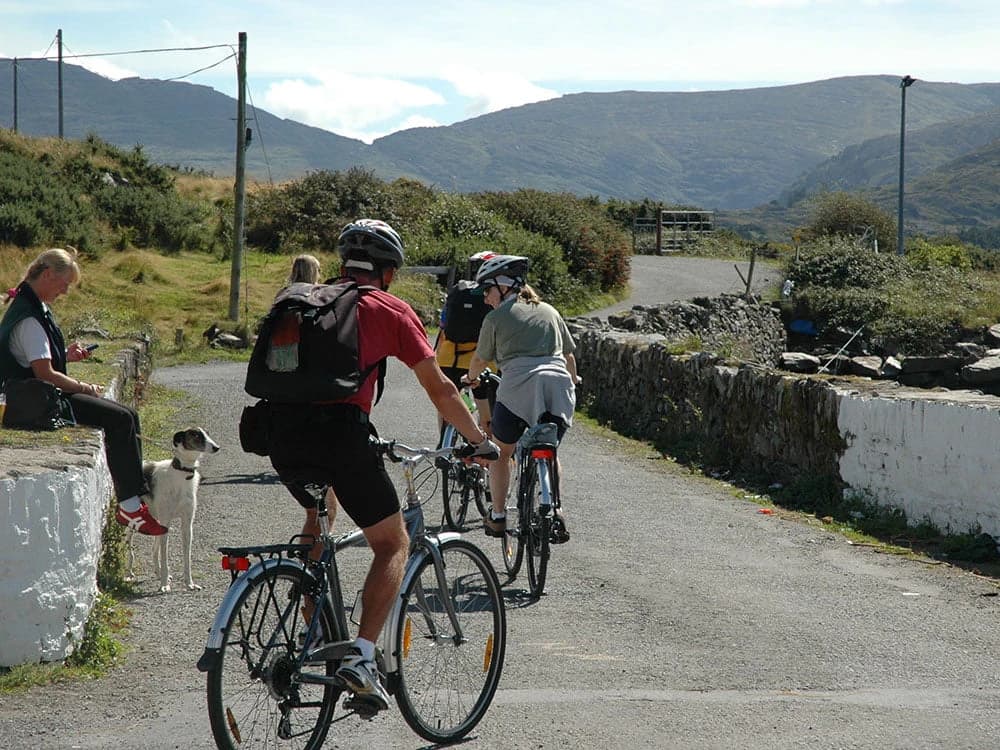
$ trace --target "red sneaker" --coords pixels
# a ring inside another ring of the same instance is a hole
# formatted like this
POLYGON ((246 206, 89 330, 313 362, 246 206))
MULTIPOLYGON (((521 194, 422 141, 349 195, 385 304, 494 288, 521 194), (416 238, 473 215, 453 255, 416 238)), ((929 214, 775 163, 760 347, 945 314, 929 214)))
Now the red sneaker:
POLYGON ((138 510, 132 513, 126 512, 119 504, 116 514, 116 519, 119 524, 127 527, 141 534, 155 536, 166 534, 168 529, 153 518, 145 502, 142 502, 138 510))

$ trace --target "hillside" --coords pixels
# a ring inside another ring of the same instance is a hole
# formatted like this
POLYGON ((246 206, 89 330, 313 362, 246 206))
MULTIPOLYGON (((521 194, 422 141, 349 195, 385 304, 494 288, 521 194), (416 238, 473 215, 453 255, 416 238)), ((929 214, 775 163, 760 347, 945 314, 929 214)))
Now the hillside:
MULTIPOLYGON (((579 94, 497 112, 443 128, 421 128, 396 133, 374 142, 380 152, 414 164, 417 176, 449 189, 464 191, 514 188, 527 183, 545 190, 630 198, 651 196, 664 201, 727 209, 751 207, 775 199, 797 176, 850 145, 899 131, 898 78, 878 76, 834 79, 801 85, 716 92, 579 94)), ((923 83, 921 101, 908 107, 908 120, 915 129, 996 109, 1000 100, 1000 84, 972 85, 923 83)))
MULTIPOLYGON (((858 76, 796 85, 742 90, 677 93, 639 92, 583 93, 505 110, 444 127, 411 129, 379 139, 372 146, 252 109, 247 112, 255 135, 248 151, 248 172, 253 178, 281 180, 318 170, 341 170, 358 164, 387 179, 408 175, 443 189, 464 192, 526 187, 604 197, 643 198, 716 209, 748 208, 775 200, 804 174, 853 145, 898 134, 899 80, 892 76, 858 76)), ((73 65, 64 65, 64 120, 66 137, 81 138, 92 132, 109 142, 129 148, 139 143, 153 160, 225 175, 233 173, 235 100, 209 88, 188 83, 135 79, 113 82, 73 65)), ((959 122, 1000 110, 1000 84, 921 83, 908 100, 907 125, 914 133, 938 124, 959 122)), ((19 131, 31 135, 56 134, 56 62, 19 62, 19 131)), ((0 61, 0 123, 12 124, 10 61, 0 61)))
MULTIPOLYGON (((780 197, 782 203, 791 204, 818 192, 833 190, 854 190, 892 185, 897 187, 899 172, 899 136, 898 127, 895 133, 849 146, 835 156, 819 164, 798 178, 780 197)), ((905 179, 909 182, 1000 138, 1000 110, 955 121, 940 123, 913 131, 908 125, 905 142, 905 179)))

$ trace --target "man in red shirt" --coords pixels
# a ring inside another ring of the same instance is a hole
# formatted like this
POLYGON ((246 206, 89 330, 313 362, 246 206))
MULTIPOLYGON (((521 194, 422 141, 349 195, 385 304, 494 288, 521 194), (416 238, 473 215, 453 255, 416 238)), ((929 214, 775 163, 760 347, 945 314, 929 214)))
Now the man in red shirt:
MULTIPOLYGON (((372 699, 383 708, 388 708, 388 694, 379 681, 375 658, 375 643, 401 584, 409 545, 396 490, 385 469, 382 457, 369 445, 369 436, 376 433, 367 419, 373 403, 380 368, 375 366, 359 390, 340 402, 274 405, 270 452, 272 464, 293 495, 307 511, 303 534, 319 538, 316 500, 300 482, 331 487, 342 507, 362 530, 374 555, 364 586, 361 621, 355 646, 342 662, 337 674, 355 693, 372 699)), ((393 227, 379 220, 360 219, 344 227, 337 242, 342 261, 342 275, 377 288, 360 292, 357 309, 359 361, 361 372, 392 355, 412 369, 418 381, 441 416, 456 427, 474 449, 470 455, 495 459, 499 451, 475 422, 451 381, 441 371, 420 320, 406 302, 386 292, 404 258, 403 242, 393 227)))

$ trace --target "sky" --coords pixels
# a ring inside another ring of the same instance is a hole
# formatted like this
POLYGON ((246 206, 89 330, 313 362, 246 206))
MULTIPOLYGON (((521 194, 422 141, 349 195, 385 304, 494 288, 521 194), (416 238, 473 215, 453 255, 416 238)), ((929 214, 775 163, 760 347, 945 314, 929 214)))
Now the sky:
POLYGON ((752 88, 856 75, 909 75, 926 81, 1000 82, 1000 55, 997 51, 1000 8, 999 0, 391 0, 214 0, 155 2, 127 0, 0 0, 0 58, 56 56, 56 30, 62 30, 64 60, 114 79, 132 76, 183 80, 237 96, 236 53, 239 32, 247 33, 247 85, 249 106, 366 142, 409 127, 446 125, 499 110, 581 92, 624 91, 689 91, 752 88))

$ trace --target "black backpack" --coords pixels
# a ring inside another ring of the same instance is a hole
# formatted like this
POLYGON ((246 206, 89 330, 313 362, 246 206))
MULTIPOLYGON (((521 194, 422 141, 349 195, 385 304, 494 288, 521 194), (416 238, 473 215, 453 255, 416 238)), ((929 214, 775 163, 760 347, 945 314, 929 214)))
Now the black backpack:
POLYGON ((330 284, 294 283, 280 291, 262 324, 248 364, 245 388, 248 395, 278 403, 305 403, 341 400, 357 392, 373 369, 379 367, 379 396, 383 385, 385 359, 361 371, 358 359, 357 307, 359 295, 375 287, 359 286, 354 280, 340 279, 330 284))
POLYGON ((461 280, 452 287, 446 298, 444 313, 444 335, 454 343, 477 342, 483 320, 492 309, 485 303, 483 291, 473 281, 461 280))

